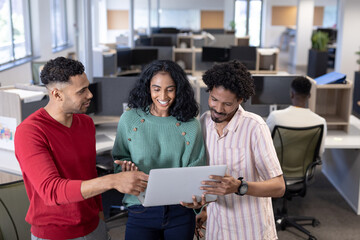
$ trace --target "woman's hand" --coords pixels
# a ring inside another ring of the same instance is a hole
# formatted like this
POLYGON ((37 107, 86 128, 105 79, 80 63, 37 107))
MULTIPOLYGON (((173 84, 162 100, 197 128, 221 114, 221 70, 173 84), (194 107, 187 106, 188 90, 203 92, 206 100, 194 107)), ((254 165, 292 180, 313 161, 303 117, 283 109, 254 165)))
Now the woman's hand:
POLYGON ((138 167, 133 163, 131 161, 115 160, 114 162, 119 165, 121 166, 123 172, 130 171, 138 171, 138 167))
POLYGON ((196 216, 196 221, 195 232, 195 236, 200 237, 198 238, 203 238, 204 236, 202 229, 206 230, 206 226, 205 228, 204 224, 207 219, 207 213, 204 209, 202 212, 197 215, 196 216))
POLYGON ((205 205, 207 203, 205 197, 205 195, 203 194, 200 202, 197 201, 196 196, 193 195, 192 198, 193 202, 187 203, 181 201, 180 204, 185 207, 194 209, 198 209, 205 205))

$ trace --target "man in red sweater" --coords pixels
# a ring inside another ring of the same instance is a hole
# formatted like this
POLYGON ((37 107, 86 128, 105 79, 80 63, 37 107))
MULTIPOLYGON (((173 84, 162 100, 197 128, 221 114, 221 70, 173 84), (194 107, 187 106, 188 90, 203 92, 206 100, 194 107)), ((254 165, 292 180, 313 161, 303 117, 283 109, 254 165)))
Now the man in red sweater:
POLYGON ((99 194, 111 189, 115 189, 121 192, 137 195, 146 188, 148 175, 139 171, 130 171, 107 175, 102 177, 97 177, 96 166, 95 127, 91 118, 84 114, 88 108, 93 94, 88 90, 89 83, 82 64, 74 60, 58 57, 45 65, 41 73, 41 80, 45 84, 49 94, 49 100, 48 104, 31 115, 18 126, 15 135, 15 153, 21 168, 25 185, 30 202, 26 219, 31 225, 31 239, 75 239, 107 240, 108 236, 103 219, 101 198, 99 194))

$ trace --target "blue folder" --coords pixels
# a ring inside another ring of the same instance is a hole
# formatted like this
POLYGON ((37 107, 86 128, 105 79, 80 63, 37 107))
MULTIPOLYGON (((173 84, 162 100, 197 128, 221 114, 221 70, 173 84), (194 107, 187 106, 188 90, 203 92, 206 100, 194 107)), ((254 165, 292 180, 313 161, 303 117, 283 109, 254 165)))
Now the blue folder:
POLYGON ((330 72, 314 79, 318 85, 329 84, 341 84, 346 83, 346 75, 341 73, 335 72, 330 72))

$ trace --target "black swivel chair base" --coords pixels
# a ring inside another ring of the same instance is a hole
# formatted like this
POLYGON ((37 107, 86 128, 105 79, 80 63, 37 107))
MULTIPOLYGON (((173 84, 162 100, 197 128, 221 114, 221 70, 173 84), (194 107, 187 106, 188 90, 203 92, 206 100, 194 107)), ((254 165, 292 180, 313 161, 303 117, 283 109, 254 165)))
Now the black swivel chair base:
POLYGON ((287 227, 293 227, 297 229, 307 235, 309 240, 316 240, 317 238, 311 234, 308 230, 303 227, 302 225, 311 225, 314 227, 318 226, 321 223, 316 218, 312 217, 301 216, 297 216, 291 217, 293 216, 282 215, 284 216, 276 216, 275 218, 277 230, 286 230, 287 227))

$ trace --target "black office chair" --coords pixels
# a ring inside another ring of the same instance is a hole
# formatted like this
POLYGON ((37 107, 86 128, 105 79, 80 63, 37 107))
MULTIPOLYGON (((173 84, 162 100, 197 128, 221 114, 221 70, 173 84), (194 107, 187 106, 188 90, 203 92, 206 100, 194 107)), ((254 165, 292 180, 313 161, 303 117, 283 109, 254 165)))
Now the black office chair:
MULTIPOLYGON (((109 223, 115 220, 128 216, 128 213, 126 207, 122 205, 122 201, 124 194, 119 192, 114 189, 107 191, 102 194, 103 210, 105 218, 105 223, 109 223)), ((103 176, 109 174, 114 174, 114 165, 112 157, 110 153, 105 154, 96 156, 96 165, 98 176, 103 176)))
POLYGON ((319 220, 313 217, 293 216, 287 216, 287 201, 297 196, 305 197, 308 185, 314 180, 316 166, 321 164, 321 160, 319 156, 319 151, 322 139, 324 125, 316 125, 316 126, 300 128, 295 128, 279 126, 275 126, 272 136, 276 152, 282 168, 286 185, 286 190, 284 195, 282 198, 282 208, 277 210, 275 217, 277 227, 284 231, 289 226, 294 227, 307 235, 309 240, 315 240, 316 238, 301 225, 311 225, 314 227, 320 224, 319 220))

